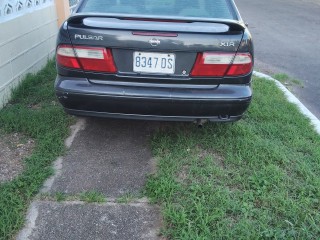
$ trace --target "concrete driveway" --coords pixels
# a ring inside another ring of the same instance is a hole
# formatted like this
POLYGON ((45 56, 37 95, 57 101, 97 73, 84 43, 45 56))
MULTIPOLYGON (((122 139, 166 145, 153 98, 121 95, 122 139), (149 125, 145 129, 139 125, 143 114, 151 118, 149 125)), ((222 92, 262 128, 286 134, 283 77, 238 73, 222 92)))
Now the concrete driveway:
POLYGON ((320 97, 320 10, 320 4, 319 0, 271 0, 267 1, 263 0, 235 0, 243 18, 249 25, 250 30, 254 38, 256 58, 256 69, 268 74, 277 73, 285 73, 293 78, 301 80, 305 88, 296 87, 293 89, 294 93, 309 109, 313 114, 320 118, 320 107, 319 103, 320 97))
POLYGON ((56 174, 45 183, 42 193, 51 196, 44 199, 40 197, 32 203, 28 213, 26 226, 20 233, 17 238, 23 240, 29 239, 36 240, 76 240, 119 239, 124 240, 143 239, 148 240, 159 239, 161 220, 158 206, 149 204, 142 193, 148 174, 155 172, 155 163, 151 156, 149 143, 151 134, 160 124, 156 122, 85 118, 79 120, 73 128, 73 133, 66 143, 70 148, 65 156, 55 162, 56 174), (62 193, 70 197, 89 191, 94 191, 102 194, 108 199, 103 204, 94 203, 89 204, 78 200, 69 200, 61 202, 56 201, 54 196, 62 193), (128 203, 119 203, 116 199, 129 194, 135 198, 128 203))

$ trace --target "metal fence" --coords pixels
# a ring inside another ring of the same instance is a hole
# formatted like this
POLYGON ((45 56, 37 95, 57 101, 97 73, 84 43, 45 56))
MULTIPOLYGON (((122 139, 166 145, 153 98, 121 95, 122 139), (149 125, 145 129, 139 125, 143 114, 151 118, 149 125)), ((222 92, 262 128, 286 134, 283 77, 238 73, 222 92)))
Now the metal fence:
POLYGON ((70 10, 71 13, 73 13, 77 5, 80 1, 81 0, 69 0, 70 10))

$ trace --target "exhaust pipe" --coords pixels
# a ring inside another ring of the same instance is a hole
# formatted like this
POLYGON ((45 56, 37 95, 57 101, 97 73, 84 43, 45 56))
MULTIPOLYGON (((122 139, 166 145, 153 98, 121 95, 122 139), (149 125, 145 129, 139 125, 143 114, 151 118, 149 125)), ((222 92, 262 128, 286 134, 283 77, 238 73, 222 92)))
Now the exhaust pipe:
POLYGON ((228 121, 230 118, 230 116, 228 115, 219 115, 219 119, 223 121, 228 121))
POLYGON ((198 119, 197 118, 196 123, 200 129, 201 128, 202 128, 205 123, 209 121, 206 119, 198 119))
MULTIPOLYGON (((200 128, 201 128, 205 125, 204 124, 208 122, 208 119, 197 119, 194 123, 200 128)), ((222 121, 229 121, 230 119, 230 115, 219 115, 218 118, 222 121)))

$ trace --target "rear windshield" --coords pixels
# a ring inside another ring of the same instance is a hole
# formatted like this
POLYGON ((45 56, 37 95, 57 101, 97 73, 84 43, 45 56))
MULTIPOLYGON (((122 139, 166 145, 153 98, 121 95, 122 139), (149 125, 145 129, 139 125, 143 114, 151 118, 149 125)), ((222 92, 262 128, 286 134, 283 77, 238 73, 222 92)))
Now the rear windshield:
POLYGON ((85 0, 78 12, 112 13, 119 14, 132 14, 142 16, 150 15, 155 16, 167 16, 188 17, 211 18, 234 19, 234 15, 229 0, 85 0))

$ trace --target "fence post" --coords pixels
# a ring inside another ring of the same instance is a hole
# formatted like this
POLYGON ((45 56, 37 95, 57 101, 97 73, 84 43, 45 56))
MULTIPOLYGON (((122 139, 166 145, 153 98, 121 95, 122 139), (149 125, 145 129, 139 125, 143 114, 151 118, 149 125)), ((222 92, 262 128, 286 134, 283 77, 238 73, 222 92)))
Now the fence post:
POLYGON ((69 17, 70 13, 70 11, 69 0, 55 0, 56 9, 58 18, 58 27, 60 27, 65 20, 69 17))

